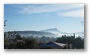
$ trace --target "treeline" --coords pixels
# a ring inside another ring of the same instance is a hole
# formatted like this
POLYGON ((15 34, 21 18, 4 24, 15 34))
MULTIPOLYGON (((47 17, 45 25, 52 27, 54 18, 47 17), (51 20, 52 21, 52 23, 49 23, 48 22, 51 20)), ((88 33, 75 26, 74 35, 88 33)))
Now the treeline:
POLYGON ((75 48, 78 49, 84 49, 84 38, 79 37, 81 36, 75 38, 75 36, 68 36, 64 35, 61 37, 57 38, 56 42, 63 43, 67 44, 65 43, 70 44, 72 44, 72 48, 75 49, 75 48))
POLYGON ((15 39, 11 40, 13 39, 9 39, 9 37, 4 37, 4 48, 7 49, 40 49, 40 46, 39 45, 43 43, 53 42, 51 41, 67 44, 65 43, 70 44, 72 44, 73 49, 76 49, 74 48, 79 49, 83 49, 84 47, 84 39, 83 39, 80 37, 75 38, 75 36, 68 36, 64 35, 61 37, 56 38, 50 37, 44 37, 46 36, 40 37, 35 37, 31 36, 27 38, 23 37, 22 37, 18 34, 17 34, 15 39))
POLYGON ((10 40, 6 40, 8 41, 4 40, 4 49, 39 49, 39 46, 36 40, 32 38, 33 39, 24 38, 23 40, 23 38, 20 40, 15 41, 17 42, 10 42, 10 40))

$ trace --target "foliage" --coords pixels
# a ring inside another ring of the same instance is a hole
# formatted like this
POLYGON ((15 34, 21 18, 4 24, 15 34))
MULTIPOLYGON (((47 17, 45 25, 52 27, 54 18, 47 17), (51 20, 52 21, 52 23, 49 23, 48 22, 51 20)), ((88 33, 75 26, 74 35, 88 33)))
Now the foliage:
POLYGON ((16 39, 20 39, 18 40, 22 39, 20 35, 18 33, 16 36, 16 39))
POLYGON ((84 48, 84 39, 83 39, 80 37, 75 38, 74 36, 68 36, 64 35, 64 36, 57 38, 56 42, 63 43, 67 44, 66 43, 74 45, 73 46, 73 48, 82 49, 84 48))
POLYGON ((4 48, 7 49, 38 49, 39 47, 38 43, 37 42, 34 38, 20 38, 22 37, 18 34, 17 36, 16 34, 16 40, 18 41, 14 42, 9 42, 9 41, 8 37, 7 40, 5 37, 4 42, 4 48))
MULTIPOLYGON (((55 41, 60 43, 64 43, 67 44, 65 43, 72 44, 72 46, 75 50, 75 48, 79 49, 83 49, 84 47, 84 39, 83 39, 80 37, 75 38, 75 36, 69 36, 63 35, 62 37, 58 37, 56 40, 56 38, 43 36, 39 38, 40 37, 35 37, 31 36, 27 38, 23 37, 25 36, 21 37, 18 33, 16 36, 16 41, 14 42, 10 42, 10 39, 8 38, 11 34, 12 33, 8 32, 8 37, 5 37, 4 40, 4 48, 7 49, 40 49, 39 44, 41 43, 43 43, 41 44, 50 42, 55 41)), ((46 47, 46 49, 52 49, 52 47, 46 47)))

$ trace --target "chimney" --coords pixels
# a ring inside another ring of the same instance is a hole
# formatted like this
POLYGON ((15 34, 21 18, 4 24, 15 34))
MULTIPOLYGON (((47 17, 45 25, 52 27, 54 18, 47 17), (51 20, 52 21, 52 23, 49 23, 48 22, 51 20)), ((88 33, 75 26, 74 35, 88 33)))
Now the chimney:
POLYGON ((68 49, 68 43, 66 43, 66 49, 68 49))
POLYGON ((69 48, 72 49, 72 44, 69 44, 69 48))

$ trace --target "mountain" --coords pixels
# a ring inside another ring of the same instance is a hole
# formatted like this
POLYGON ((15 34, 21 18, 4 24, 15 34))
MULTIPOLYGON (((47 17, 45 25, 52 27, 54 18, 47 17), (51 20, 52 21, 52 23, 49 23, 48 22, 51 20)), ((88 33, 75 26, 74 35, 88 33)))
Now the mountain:
POLYGON ((56 28, 52 28, 50 29, 42 30, 40 31, 46 32, 55 33, 59 33, 60 31, 56 28))
MULTIPOLYGON (((39 31, 15 31, 15 32, 19 34, 23 37, 24 35, 25 37, 32 36, 36 36, 40 37, 44 36, 49 37, 62 37, 60 36, 65 35, 69 36, 73 35, 73 33, 61 32, 56 28, 50 28, 52 29, 48 29, 39 31)), ((79 36, 84 37, 84 32, 78 32, 74 34, 76 35, 74 36, 79 36)), ((3 32, 6 34, 8 34, 8 32, 3 32)), ((10 31, 12 33, 14 33, 14 31, 10 31)))
MULTIPOLYGON (((17 33, 21 35, 22 36, 26 36, 24 37, 31 36, 36 36, 40 37, 44 36, 48 37, 46 36, 51 37, 55 37, 57 36, 53 33, 46 32, 40 31, 15 31, 17 33)), ((14 32, 14 31, 11 31, 12 35, 14 32)), ((8 32, 5 32, 6 35, 8 32)))

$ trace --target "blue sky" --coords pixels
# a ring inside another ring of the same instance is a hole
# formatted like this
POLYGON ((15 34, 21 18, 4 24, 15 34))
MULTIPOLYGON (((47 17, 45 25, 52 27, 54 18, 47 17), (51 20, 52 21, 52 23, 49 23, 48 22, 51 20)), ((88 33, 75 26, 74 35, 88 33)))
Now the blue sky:
POLYGON ((32 30, 36 30, 36 31, 52 28, 56 28, 62 32, 66 32, 70 33, 77 32, 84 32, 84 23, 83 25, 84 21, 84 4, 5 4, 4 7, 4 19, 7 20, 5 28, 5 31, 19 31, 32 30))

